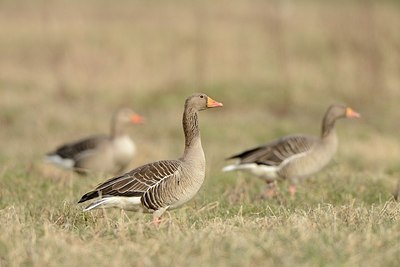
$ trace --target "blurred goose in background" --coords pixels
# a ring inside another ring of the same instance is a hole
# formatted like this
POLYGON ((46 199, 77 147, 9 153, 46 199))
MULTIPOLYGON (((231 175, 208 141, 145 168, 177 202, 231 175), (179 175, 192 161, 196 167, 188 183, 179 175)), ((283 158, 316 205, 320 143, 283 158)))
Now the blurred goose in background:
POLYGON ((128 108, 121 108, 113 115, 111 123, 111 131, 110 135, 98 135, 85 138, 77 141, 62 145, 53 152, 47 153, 45 161, 49 162, 64 169, 73 170, 80 174, 84 174, 89 171, 93 171, 117 174, 122 172, 132 160, 136 151, 135 145, 131 138, 126 133, 126 129, 129 124, 138 124, 143 122, 143 118, 128 108))
POLYGON ((320 137, 300 135, 287 136, 276 140, 262 146, 256 147, 230 157, 227 159, 238 159, 238 163, 224 167, 223 172, 239 170, 248 172, 266 181, 268 186, 265 195, 270 198, 275 195, 275 184, 278 179, 288 179, 290 184, 289 191, 292 197, 296 194, 296 185, 298 181, 319 171, 327 165, 337 151, 338 144, 338 140, 335 129, 335 121, 341 118, 358 118, 361 116, 349 107, 336 104, 330 106, 326 112, 322 122, 322 132, 320 137))
POLYGON ((201 142, 198 117, 198 112, 210 108, 223 106, 203 93, 196 93, 186 99, 184 108, 183 119, 183 126, 185 141, 185 145, 183 154, 179 159, 173 160, 163 160, 150 163, 139 167, 121 176, 114 177, 99 185, 93 190, 83 195, 79 202, 80 203, 99 197, 99 198, 86 207, 84 211, 88 211, 97 208, 118 208, 131 211, 140 211, 153 213, 153 221, 156 225, 160 223, 160 217, 166 210, 177 208, 191 199, 199 190, 204 180, 205 174, 205 158, 201 142))

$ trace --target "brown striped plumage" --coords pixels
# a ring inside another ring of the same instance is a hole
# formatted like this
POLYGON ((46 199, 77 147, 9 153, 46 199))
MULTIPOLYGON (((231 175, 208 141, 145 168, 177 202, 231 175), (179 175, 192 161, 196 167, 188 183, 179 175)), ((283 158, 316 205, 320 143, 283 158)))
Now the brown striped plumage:
POLYGON ((83 195, 79 203, 99 197, 84 210, 89 210, 102 207, 107 208, 116 207, 127 210, 152 212, 156 222, 165 210, 176 208, 183 204, 192 198, 200 188, 204 180, 205 172, 205 160, 204 153, 202 148, 198 120, 198 111, 213 107, 218 107, 223 105, 213 100, 206 95, 197 93, 187 98, 185 105, 183 117, 183 126, 185 137, 185 149, 182 157, 176 160, 164 160, 151 163, 141 166, 121 176, 112 178, 101 184, 91 191, 83 195))
POLYGON ((283 137, 265 145, 248 150, 230 157, 227 159, 238 159, 239 163, 224 167, 223 171, 243 170, 251 173, 263 179, 268 183, 272 183, 279 179, 288 179, 293 186, 300 180, 320 170, 327 165, 337 150, 338 142, 336 133, 334 127, 336 120, 345 117, 359 117, 359 114, 347 107, 340 105, 331 105, 328 109, 323 119, 321 137, 317 137, 301 135, 296 135, 283 137))
POLYGON ((236 155, 230 157, 227 159, 231 159, 240 158, 240 163, 255 163, 262 164, 270 166, 277 166, 283 162, 286 159, 296 154, 308 151, 315 144, 317 137, 297 135, 295 136, 289 136, 281 138, 270 143, 265 145, 248 150, 236 155))

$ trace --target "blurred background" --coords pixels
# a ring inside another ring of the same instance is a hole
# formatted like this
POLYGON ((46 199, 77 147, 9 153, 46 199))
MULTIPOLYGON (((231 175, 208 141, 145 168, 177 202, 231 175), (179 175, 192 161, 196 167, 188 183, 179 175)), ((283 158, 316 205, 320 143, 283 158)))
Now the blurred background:
POLYGON ((127 106, 146 117, 146 125, 131 128, 130 132, 138 146, 139 153, 131 167, 154 160, 179 157, 183 148, 181 121, 184 99, 193 92, 201 91, 224 103, 224 108, 201 113, 201 127, 204 147, 208 161, 208 181, 219 178, 224 157, 283 135, 294 133, 319 134, 322 115, 331 103, 345 103, 361 113, 363 119, 356 121, 339 121, 340 147, 335 161, 359 172, 367 171, 371 176, 384 174, 389 183, 395 183, 400 168, 399 121, 398 108, 400 95, 400 10, 398 1, 171 1, 41 0, 35 1, 1 0, 0 5, 0 164, 10 169, 37 167, 45 173, 50 166, 43 165, 41 157, 59 144, 94 133, 108 133, 111 113, 118 107, 127 106))

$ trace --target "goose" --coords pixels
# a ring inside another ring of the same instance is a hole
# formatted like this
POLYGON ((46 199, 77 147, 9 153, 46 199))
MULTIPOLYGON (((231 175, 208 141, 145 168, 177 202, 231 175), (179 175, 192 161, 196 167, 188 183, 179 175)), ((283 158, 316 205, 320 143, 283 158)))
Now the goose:
POLYGON ((56 150, 47 154, 45 158, 45 161, 67 170, 72 170, 80 174, 86 174, 90 171, 95 171, 100 172, 117 174, 122 172, 131 161, 135 154, 136 150, 135 144, 132 140, 126 133, 126 129, 129 124, 139 124, 143 122, 143 118, 139 115, 128 108, 121 108, 114 113, 111 122, 111 131, 110 135, 97 135, 88 137, 59 146, 56 150))
POLYGON ((146 164, 136 168, 120 176, 114 177, 97 186, 95 189, 83 195, 78 203, 80 203, 97 198, 83 210, 88 211, 98 208, 117 208, 129 211, 139 211, 153 213, 153 223, 157 225, 161 222, 160 217, 167 210, 174 209, 179 207, 188 201, 198 192, 205 178, 205 166, 206 162, 201 142, 198 117, 198 112, 209 108, 220 107, 224 105, 214 100, 203 93, 195 93, 187 98, 185 102, 183 116, 183 125, 185 144, 183 155, 179 158, 174 160, 162 160, 146 164))
POLYGON ((277 180, 286 178, 289 182, 289 191, 291 196, 294 197, 296 190, 296 184, 301 180, 319 171, 330 162, 337 150, 338 144, 338 140, 335 128, 335 121, 341 118, 359 118, 361 115, 349 107, 338 104, 332 104, 327 110, 323 118, 322 125, 322 131, 320 137, 304 135, 292 135, 283 137, 261 146, 253 148, 227 158, 227 160, 234 159, 238 159, 238 163, 226 166, 221 170, 225 172, 234 171, 244 171, 262 179, 267 183, 267 188, 265 195, 270 198, 275 195, 275 185, 277 180))

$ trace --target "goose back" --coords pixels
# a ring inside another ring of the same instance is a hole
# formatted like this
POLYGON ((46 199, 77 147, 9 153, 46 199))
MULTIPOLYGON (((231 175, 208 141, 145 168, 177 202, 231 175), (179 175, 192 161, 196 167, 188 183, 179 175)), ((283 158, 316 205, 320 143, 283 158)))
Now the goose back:
POLYGON ((240 163, 254 163, 266 165, 271 166, 278 166, 284 161, 300 153, 307 152, 314 146, 316 142, 316 138, 311 136, 294 135, 284 137, 271 142, 265 145, 254 148, 233 156, 227 159, 233 159, 237 158, 240 159, 240 163))
POLYGON ((98 136, 93 136, 89 138, 82 139, 71 143, 65 144, 59 147, 53 152, 46 154, 49 155, 56 154, 63 158, 67 158, 74 159, 74 160, 83 152, 92 150, 99 146, 102 142, 109 140, 109 137, 105 135, 96 135, 98 136))

